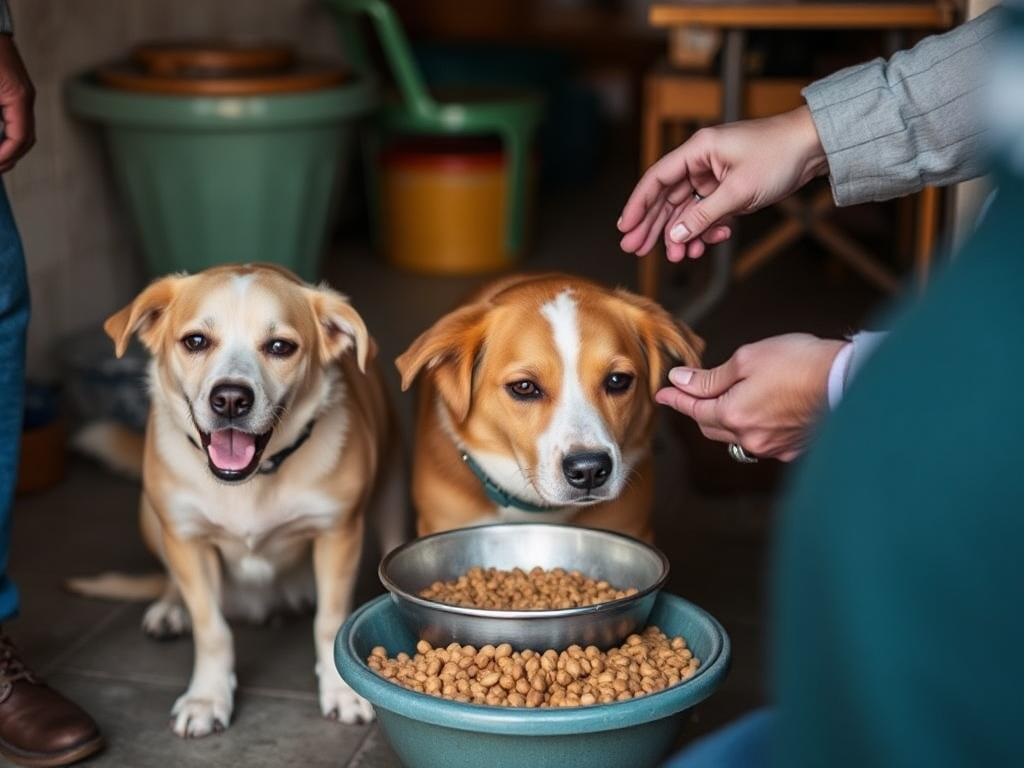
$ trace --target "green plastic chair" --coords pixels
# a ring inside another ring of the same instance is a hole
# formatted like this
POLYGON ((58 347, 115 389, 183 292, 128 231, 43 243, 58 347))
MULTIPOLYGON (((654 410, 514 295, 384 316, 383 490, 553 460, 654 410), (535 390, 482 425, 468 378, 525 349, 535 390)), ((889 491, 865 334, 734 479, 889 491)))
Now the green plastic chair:
POLYGON ((531 142, 541 115, 541 100, 535 97, 500 98, 451 101, 438 101, 429 93, 414 59, 405 33, 394 10, 384 0, 325 0, 335 13, 348 62, 360 78, 379 79, 360 26, 361 16, 366 13, 377 35, 401 98, 381 105, 377 118, 377 130, 366 137, 365 146, 372 214, 376 219, 379 202, 376 168, 383 139, 397 135, 466 136, 499 136, 507 159, 508 177, 506 224, 506 245, 510 253, 518 253, 524 240, 528 171, 531 142))

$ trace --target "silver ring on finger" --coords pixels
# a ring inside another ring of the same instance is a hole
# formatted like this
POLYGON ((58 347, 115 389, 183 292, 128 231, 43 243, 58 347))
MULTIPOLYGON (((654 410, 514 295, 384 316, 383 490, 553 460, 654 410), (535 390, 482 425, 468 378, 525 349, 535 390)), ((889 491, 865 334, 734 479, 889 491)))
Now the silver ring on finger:
POLYGON ((758 458, 750 455, 746 452, 740 444, 736 443, 730 443, 728 446, 728 455, 735 461, 742 464, 752 464, 758 462, 758 458))
POLYGON ((695 191, 694 190, 693 195, 695 201, 698 202, 702 201, 706 197, 697 192, 695 191))

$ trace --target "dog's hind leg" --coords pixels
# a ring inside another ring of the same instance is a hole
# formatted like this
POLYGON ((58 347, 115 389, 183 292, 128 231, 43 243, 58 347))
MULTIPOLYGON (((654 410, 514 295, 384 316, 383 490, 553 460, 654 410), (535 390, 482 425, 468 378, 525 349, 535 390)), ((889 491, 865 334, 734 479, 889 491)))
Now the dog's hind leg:
MULTIPOLYGON (((168 575, 162 592, 157 600, 149 605, 143 616, 142 627, 145 634, 157 640, 173 639, 189 632, 191 628, 190 617, 175 580, 168 575)), ((144 494, 140 502, 140 528, 143 540, 152 552, 166 565, 166 559, 159 520, 144 494)))
POLYGON ((143 631, 151 638, 159 640, 164 640, 176 638, 191 632, 191 624, 189 614, 183 602, 178 588, 173 581, 169 579, 166 587, 160 598, 149 606, 143 615, 142 624, 143 631))

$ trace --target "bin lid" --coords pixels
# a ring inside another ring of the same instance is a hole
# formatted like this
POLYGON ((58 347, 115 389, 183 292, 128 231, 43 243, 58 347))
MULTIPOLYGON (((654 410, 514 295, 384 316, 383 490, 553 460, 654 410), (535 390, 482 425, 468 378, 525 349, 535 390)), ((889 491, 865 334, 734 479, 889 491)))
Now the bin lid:
POLYGON ((443 172, 459 172, 475 170, 499 169, 505 166, 505 155, 501 141, 496 137, 472 136, 401 136, 392 141, 382 150, 381 159, 385 167, 428 170, 443 172))
POLYGON ((96 68, 96 76, 101 83, 117 89, 150 93, 203 96, 237 96, 301 92, 333 87, 346 80, 346 69, 335 63, 299 59, 290 45, 277 43, 253 43, 210 40, 206 41, 161 41, 144 44, 134 49, 129 57, 96 68))

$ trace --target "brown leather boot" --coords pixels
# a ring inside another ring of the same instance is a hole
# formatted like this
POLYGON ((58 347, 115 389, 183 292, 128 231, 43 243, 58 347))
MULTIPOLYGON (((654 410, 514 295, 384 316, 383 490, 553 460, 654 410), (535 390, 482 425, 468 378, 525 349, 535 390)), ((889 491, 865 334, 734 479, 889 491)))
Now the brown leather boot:
POLYGON ((45 768, 68 765, 94 754, 103 747, 103 740, 93 719, 75 704, 39 680, 23 665, 12 642, 0 628, 0 754, 18 765, 45 768))

